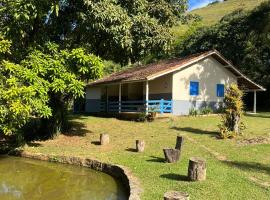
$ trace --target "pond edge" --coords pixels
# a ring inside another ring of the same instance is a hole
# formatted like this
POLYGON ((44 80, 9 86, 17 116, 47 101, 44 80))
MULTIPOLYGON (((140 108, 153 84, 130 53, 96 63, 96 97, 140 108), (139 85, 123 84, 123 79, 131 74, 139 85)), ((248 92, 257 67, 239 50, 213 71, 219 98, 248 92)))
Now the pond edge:
POLYGON ((124 186, 128 190, 129 196, 129 200, 140 200, 140 195, 143 191, 141 187, 140 186, 138 179, 134 176, 128 168, 120 165, 117 165, 105 163, 94 159, 88 158, 79 157, 67 156, 63 156, 49 155, 38 153, 33 153, 22 151, 14 151, 9 153, 11 155, 21 157, 28 158, 45 161, 54 162, 65 164, 69 164, 73 165, 86 167, 95 170, 103 172, 112 176, 116 178, 121 181, 124 186))

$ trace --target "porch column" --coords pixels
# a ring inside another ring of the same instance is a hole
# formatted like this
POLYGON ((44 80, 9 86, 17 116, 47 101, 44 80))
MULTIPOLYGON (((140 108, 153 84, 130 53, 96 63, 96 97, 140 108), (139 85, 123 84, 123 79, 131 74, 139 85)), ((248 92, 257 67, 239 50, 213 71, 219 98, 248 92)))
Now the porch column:
POLYGON ((145 96, 146 104, 146 112, 148 115, 148 108, 149 94, 149 84, 147 79, 146 84, 145 92, 146 98, 145 96))
POLYGON ((254 102, 253 107, 253 112, 256 113, 257 109, 256 110, 257 104, 257 94, 255 89, 254 94, 254 100, 253 104, 254 102))
POLYGON ((120 82, 119 87, 119 114, 121 111, 121 97, 122 93, 121 95, 122 84, 120 82))
POLYGON ((108 90, 108 86, 106 86, 106 112, 109 112, 109 101, 108 90))

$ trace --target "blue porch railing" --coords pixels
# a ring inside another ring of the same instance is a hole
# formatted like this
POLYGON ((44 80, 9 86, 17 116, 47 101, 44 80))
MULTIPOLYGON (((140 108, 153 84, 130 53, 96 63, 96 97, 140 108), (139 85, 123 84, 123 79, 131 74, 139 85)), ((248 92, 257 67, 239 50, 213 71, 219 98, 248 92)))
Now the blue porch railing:
POLYGON ((145 112, 148 106, 148 112, 168 113, 172 113, 172 101, 166 100, 160 99, 162 100, 137 101, 109 101, 108 104, 105 102, 101 102, 100 106, 100 110, 106 112, 145 112))
POLYGON ((148 103, 148 111, 151 112, 157 112, 162 114, 163 113, 172 113, 172 101, 166 100, 160 99, 162 100, 149 100, 148 103))

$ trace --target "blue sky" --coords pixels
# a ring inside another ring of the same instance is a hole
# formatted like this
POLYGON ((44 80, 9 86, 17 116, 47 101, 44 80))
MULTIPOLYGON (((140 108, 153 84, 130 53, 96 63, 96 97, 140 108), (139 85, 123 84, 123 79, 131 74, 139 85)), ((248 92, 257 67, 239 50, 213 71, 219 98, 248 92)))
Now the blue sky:
POLYGON ((189 10, 192 10, 198 8, 203 7, 216 0, 189 0, 189 10))

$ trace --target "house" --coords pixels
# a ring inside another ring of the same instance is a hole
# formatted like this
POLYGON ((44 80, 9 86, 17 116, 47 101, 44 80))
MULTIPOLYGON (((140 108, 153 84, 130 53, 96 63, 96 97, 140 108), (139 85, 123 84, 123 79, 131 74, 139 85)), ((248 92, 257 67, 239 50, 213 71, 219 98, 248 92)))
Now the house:
POLYGON ((265 91, 265 89, 248 78, 240 72, 216 50, 212 50, 207 52, 193 55, 183 58, 178 58, 166 60, 140 67, 136 67, 122 71, 88 84, 86 88, 86 93, 85 112, 149 112, 154 111, 162 113, 171 113, 175 115, 188 115, 191 108, 200 109, 204 107, 210 107, 216 111, 222 104, 226 87, 233 83, 237 83, 240 88, 247 92, 254 92, 254 112, 256 112, 256 91, 265 91))

